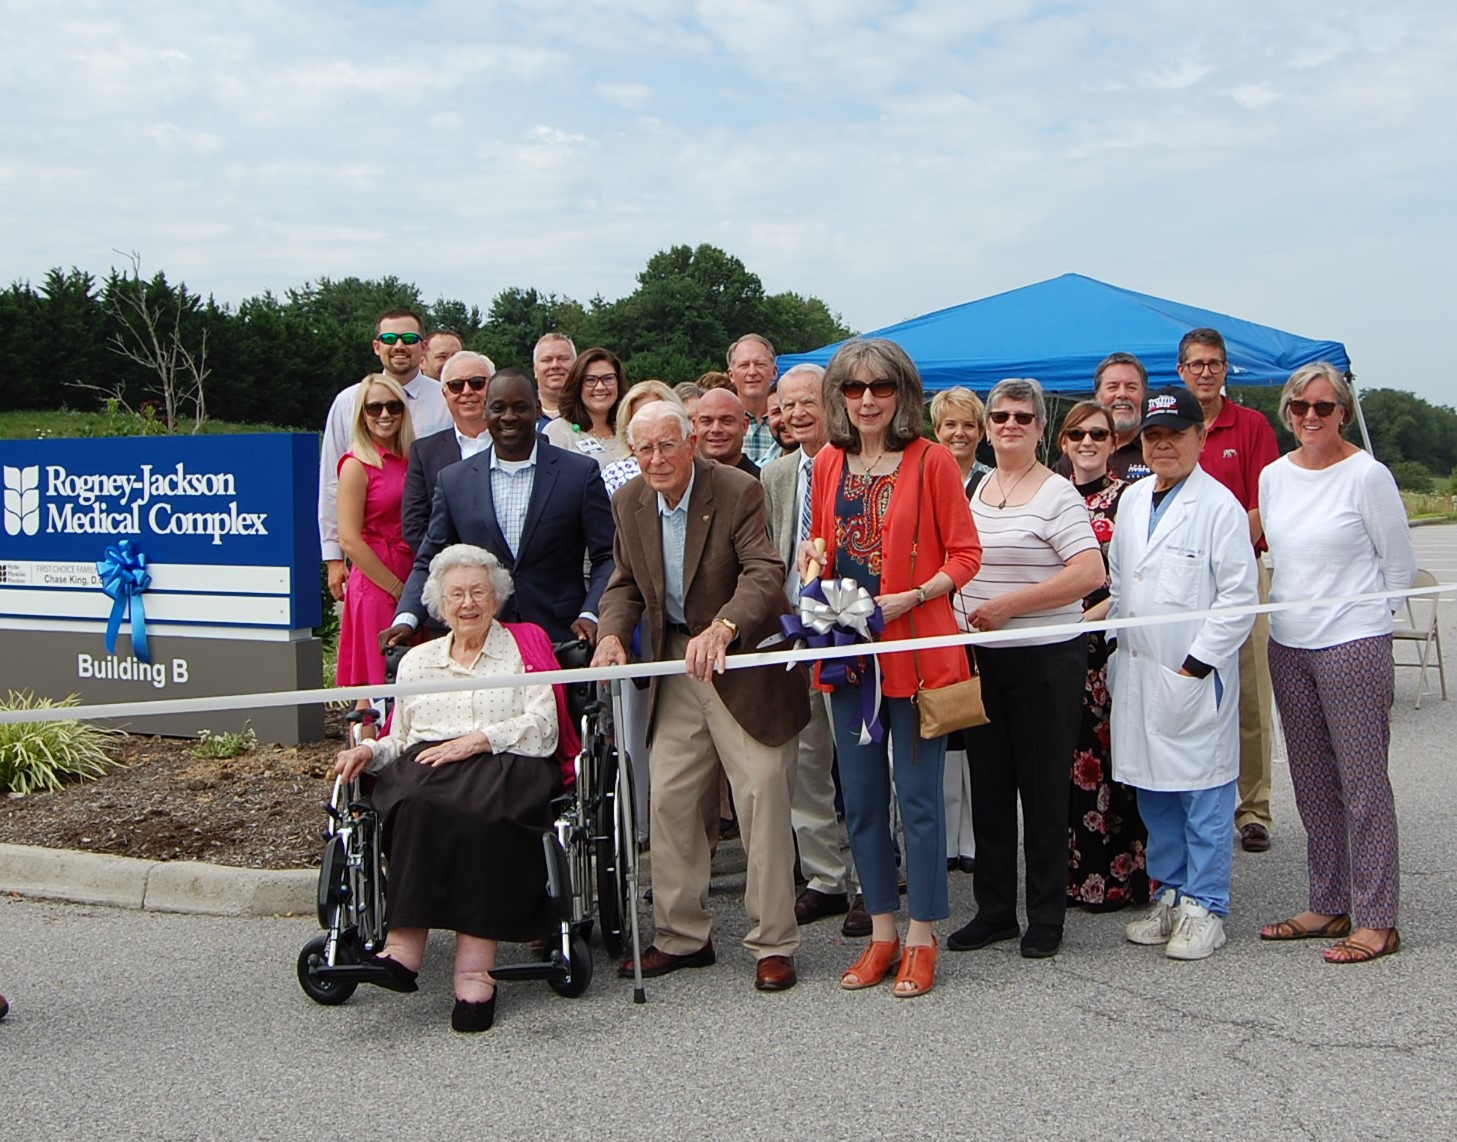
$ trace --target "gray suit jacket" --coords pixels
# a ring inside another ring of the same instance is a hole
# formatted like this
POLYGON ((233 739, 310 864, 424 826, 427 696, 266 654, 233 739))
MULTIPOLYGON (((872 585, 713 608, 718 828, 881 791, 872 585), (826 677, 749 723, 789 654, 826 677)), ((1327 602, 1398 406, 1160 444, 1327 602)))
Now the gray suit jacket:
POLYGON ((795 551, 798 527, 799 505, 797 494, 799 468, 803 458, 802 452, 798 450, 772 460, 761 470, 760 478, 764 488, 769 532, 776 549, 788 569, 795 565, 795 551))

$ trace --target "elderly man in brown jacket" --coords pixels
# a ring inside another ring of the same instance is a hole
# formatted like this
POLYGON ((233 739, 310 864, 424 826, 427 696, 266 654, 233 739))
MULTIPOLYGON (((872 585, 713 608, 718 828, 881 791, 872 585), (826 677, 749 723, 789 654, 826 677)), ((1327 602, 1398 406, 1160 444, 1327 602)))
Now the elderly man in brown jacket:
MULTIPOLYGON (((728 649, 751 650, 778 630, 778 618, 788 610, 783 588, 787 571, 768 537, 763 490, 756 479, 712 461, 695 459, 695 438, 684 412, 671 402, 653 402, 634 415, 628 435, 643 472, 614 496, 616 570, 601 599, 596 666, 626 663, 626 646, 642 615, 647 615, 653 660, 684 658, 687 672, 652 681, 649 721, 655 943, 642 953, 642 974, 652 977, 687 967, 706 967, 715 961, 707 903, 712 855, 699 804, 715 779, 720 758, 734 794, 747 861, 745 904, 752 926, 743 943, 757 957, 756 988, 771 991, 788 989, 797 981, 793 957, 800 940, 794 912, 793 843, 789 807, 789 775, 798 733, 808 721, 807 687, 777 666, 725 671, 728 649)), ((620 974, 632 976, 630 960, 620 974)))

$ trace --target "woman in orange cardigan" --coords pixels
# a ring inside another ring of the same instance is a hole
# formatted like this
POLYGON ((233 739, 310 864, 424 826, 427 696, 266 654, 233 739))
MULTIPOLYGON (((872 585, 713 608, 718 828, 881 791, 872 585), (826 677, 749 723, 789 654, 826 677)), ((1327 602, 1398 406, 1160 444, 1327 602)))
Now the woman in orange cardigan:
MULTIPOLYGON (((875 598, 886 621, 883 640, 958 633, 949 595, 975 575, 981 552, 955 460, 945 447, 922 440, 923 390, 917 369, 902 349, 888 340, 855 340, 842 347, 829 364, 823 387, 830 442, 814 459, 811 536, 825 542, 824 577, 854 580, 875 598)), ((932 924, 949 916, 942 782, 946 738, 921 739, 913 698, 920 683, 935 689, 969 677, 962 646, 878 655, 883 697, 880 714, 887 736, 861 744, 861 688, 874 683, 877 656, 848 660, 850 678, 830 690, 850 844, 873 926, 870 945, 841 979, 846 990, 874 986, 900 963, 892 994, 902 998, 923 994, 933 986, 938 949, 932 924), (896 922, 899 897, 889 810, 891 765, 905 835, 909 922, 903 954, 896 922)), ((807 566, 815 548, 811 542, 801 547, 801 571, 807 566)))

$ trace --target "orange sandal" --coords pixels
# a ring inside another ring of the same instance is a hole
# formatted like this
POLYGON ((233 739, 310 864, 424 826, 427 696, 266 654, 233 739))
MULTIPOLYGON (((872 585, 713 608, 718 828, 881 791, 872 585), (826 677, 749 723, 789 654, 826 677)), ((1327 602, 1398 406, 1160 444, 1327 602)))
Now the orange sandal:
POLYGON ((898 998, 908 998, 926 994, 933 987, 940 946, 934 939, 931 945, 906 945, 899 970, 893 989, 893 995, 898 998))
POLYGON ((871 941, 852 967, 842 975, 841 988, 848 990, 857 990, 875 986, 896 966, 901 954, 901 943, 898 937, 892 941, 871 941))

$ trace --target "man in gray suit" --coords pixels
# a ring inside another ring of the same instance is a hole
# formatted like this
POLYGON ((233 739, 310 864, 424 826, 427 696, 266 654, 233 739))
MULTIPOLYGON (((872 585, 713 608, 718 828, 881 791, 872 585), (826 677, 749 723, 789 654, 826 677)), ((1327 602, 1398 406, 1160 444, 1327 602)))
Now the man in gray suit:
MULTIPOLYGON (((802 926, 826 916, 848 913, 850 876, 846 853, 841 849, 833 776, 834 746, 828 714, 828 695, 810 690, 811 721, 799 735, 796 758, 791 774, 791 814, 801 870, 809 882, 795 902, 796 919, 802 926)), ((829 439, 822 388, 824 369, 809 363, 792 368, 779 380, 778 395, 785 425, 800 449, 768 462, 762 472, 770 536, 789 570, 784 587, 791 606, 798 602, 799 578, 794 569, 797 545, 808 537, 810 487, 814 457, 829 439)))

